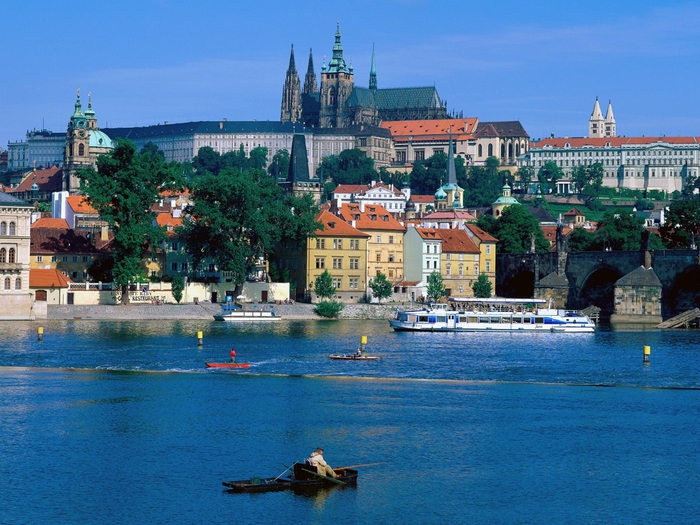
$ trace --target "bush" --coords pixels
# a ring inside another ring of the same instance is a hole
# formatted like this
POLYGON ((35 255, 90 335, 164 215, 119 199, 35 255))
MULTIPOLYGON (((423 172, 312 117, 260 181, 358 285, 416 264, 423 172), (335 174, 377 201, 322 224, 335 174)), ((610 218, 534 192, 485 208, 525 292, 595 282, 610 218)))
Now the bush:
POLYGON ((344 304, 334 301, 323 301, 314 308, 314 312, 318 315, 322 317, 331 318, 337 318, 342 310, 344 309, 344 304))

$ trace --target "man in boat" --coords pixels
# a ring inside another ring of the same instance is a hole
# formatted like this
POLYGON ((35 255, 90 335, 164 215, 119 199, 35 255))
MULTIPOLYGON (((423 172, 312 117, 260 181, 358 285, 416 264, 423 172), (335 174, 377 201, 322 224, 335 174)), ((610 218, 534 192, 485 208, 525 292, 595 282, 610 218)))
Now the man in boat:
POLYGON ((234 348, 232 348, 230 352, 230 355, 231 363, 235 363, 236 353, 234 348))
POLYGON ((310 464, 316 468, 319 474, 334 478, 338 477, 334 470, 327 464, 323 457, 323 449, 319 447, 313 452, 312 452, 308 460, 310 464))
POLYGON ((354 355, 355 358, 358 358, 362 356, 362 352, 360 347, 358 347, 355 354, 354 355))

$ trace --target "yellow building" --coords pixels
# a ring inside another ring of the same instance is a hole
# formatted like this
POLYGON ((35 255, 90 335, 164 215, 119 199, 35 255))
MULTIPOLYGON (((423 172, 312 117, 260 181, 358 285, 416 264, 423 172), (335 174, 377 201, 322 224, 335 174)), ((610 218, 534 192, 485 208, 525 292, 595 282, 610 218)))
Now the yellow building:
POLYGON ((442 240, 440 269, 447 296, 457 296, 470 297, 474 295, 472 285, 478 278, 480 270, 480 250, 464 229, 436 229, 436 233, 442 240))
POLYGON ((384 274, 390 282, 396 282, 403 279, 403 239, 405 231, 404 226, 389 213, 381 204, 349 203, 341 206, 341 216, 349 224, 369 236, 367 243, 367 275, 369 280, 380 273, 384 274))
POLYGON ((367 282, 367 244, 369 236, 328 211, 322 211, 316 220, 323 224, 324 230, 316 230, 316 238, 308 238, 300 252, 289 252, 289 257, 280 258, 278 262, 281 270, 289 270, 292 284, 296 289, 297 300, 317 300, 314 290, 315 280, 326 270, 331 274, 336 291, 335 299, 348 302, 355 302, 361 299, 365 293, 367 282))
POLYGON ((473 224, 465 224, 466 231, 472 241, 476 244, 479 249, 479 265, 475 272, 478 275, 484 272, 492 285, 492 290, 495 294, 496 284, 496 246, 499 240, 473 224))

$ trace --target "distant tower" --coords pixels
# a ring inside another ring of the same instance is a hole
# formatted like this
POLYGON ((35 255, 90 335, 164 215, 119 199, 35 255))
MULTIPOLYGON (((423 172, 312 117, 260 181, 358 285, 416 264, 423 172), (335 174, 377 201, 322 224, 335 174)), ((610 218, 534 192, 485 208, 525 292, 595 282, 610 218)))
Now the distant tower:
POLYGON ((604 123, 605 121, 602 114, 598 100, 597 96, 593 110, 593 111, 589 120, 589 137, 594 138, 605 137, 605 128, 604 123))
POLYGON ((373 46, 371 64, 370 72, 369 87, 370 90, 375 91, 377 90, 377 81, 376 68, 375 59, 374 44, 373 46))
POLYGON ((605 122, 605 137, 616 137, 616 124, 613 112, 611 101, 610 100, 606 111, 605 122))
MULTIPOLYGON (((88 128, 88 119, 82 109, 80 97, 80 90, 78 87, 74 112, 70 119, 67 130, 66 137, 66 145, 64 157, 63 179, 62 188, 65 191, 69 191, 75 194, 79 189, 79 180, 76 176, 76 172, 80 169, 92 165, 91 161, 89 148, 90 140, 88 128)), ((89 114, 91 125, 94 123, 94 112, 89 114)), ((89 108, 91 112, 91 105, 89 108)))
POLYGON ((317 81, 314 69, 312 50, 310 49, 309 59, 308 64, 303 90, 303 94, 308 94, 317 93, 318 91, 317 81))
POLYGON ((293 136, 288 175, 287 180, 281 183, 284 192, 289 195, 300 195, 306 193, 310 193, 317 204, 320 203, 322 191, 322 185, 320 180, 316 177, 310 177, 305 135, 301 134, 294 134, 293 136))
POLYGON ((293 44, 290 55, 289 66, 286 75, 283 91, 281 109, 281 122, 295 122, 300 121, 302 109, 300 79, 295 64, 293 44))
POLYGON ((343 57, 343 49, 341 43, 341 37, 338 23, 336 32, 332 58, 329 63, 328 67, 322 66, 320 96, 320 127, 342 127, 346 126, 345 106, 354 86, 353 66, 347 67, 343 57))

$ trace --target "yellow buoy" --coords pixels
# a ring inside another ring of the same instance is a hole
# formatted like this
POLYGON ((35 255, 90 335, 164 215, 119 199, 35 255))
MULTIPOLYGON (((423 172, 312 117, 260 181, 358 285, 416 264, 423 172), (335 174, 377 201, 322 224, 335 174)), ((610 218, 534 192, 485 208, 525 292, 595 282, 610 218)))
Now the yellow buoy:
POLYGON ((650 347, 649 345, 645 345, 643 350, 644 354, 644 361, 646 364, 649 360, 649 358, 651 351, 650 347))
POLYGON ((198 331, 197 334, 198 341, 198 345, 201 346, 203 345, 203 331, 198 331))
POLYGON ((38 340, 42 342, 44 330, 43 327, 38 327, 38 340))
POLYGON ((365 335, 361 336, 361 344, 365 345, 366 343, 367 345, 367 336, 363 336, 365 335))

